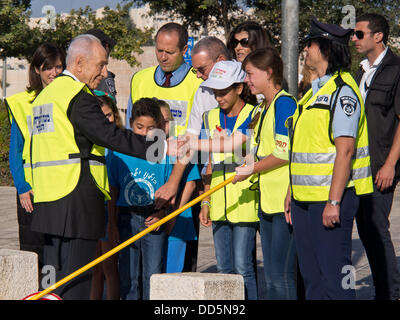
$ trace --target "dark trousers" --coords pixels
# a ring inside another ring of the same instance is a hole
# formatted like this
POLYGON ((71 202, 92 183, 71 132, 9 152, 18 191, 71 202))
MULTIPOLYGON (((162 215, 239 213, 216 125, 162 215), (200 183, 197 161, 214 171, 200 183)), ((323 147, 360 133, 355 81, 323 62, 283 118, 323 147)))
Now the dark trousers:
POLYGON ((322 223, 322 215, 326 202, 304 203, 292 200, 291 209, 291 214, 299 265, 305 288, 305 298, 309 300, 323 300, 327 299, 342 300, 350 300, 356 298, 354 286, 348 286, 346 280, 344 285, 344 277, 350 274, 346 271, 351 267, 352 234, 353 222, 358 206, 358 198, 355 194, 353 188, 349 188, 344 191, 342 199, 340 211, 340 224, 331 229, 325 228, 322 223))
MULTIPOLYGON (((93 240, 66 238, 45 234, 44 257, 44 263, 47 268, 50 266, 54 267, 56 277, 55 281, 58 282, 75 271, 95 259, 95 252, 97 240, 93 240)), ((92 271, 91 268, 80 275, 72 279, 68 282, 54 290, 53 292, 60 296, 63 300, 89 300, 90 298, 92 271)))
POLYGON ((389 218, 393 200, 395 185, 391 188, 383 192, 377 190, 374 184, 374 193, 361 197, 359 209, 356 216, 356 221, 359 235, 366 252, 370 266, 375 288, 375 299, 381 300, 396 299, 400 299, 400 276, 395 253, 389 229, 390 225, 389 218))

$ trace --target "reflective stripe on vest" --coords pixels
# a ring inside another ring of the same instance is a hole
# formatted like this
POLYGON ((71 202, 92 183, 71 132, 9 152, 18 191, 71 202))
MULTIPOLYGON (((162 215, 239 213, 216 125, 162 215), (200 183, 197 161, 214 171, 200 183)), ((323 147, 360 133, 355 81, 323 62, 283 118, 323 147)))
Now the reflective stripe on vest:
MULTIPOLYGON (((219 190, 211 194, 211 202, 210 217, 212 221, 220 221, 227 220, 233 223, 244 222, 254 222, 258 221, 257 208, 257 192, 250 190, 250 178, 235 184, 230 184, 219 190)), ((212 160, 212 177, 210 189, 227 179, 235 175, 235 168, 241 165, 235 161, 234 153, 212 153, 212 160)), ((216 108, 203 113, 203 122, 209 136, 212 137, 216 126, 221 126, 220 119, 220 108, 216 108)), ((245 121, 254 108, 252 105, 246 104, 242 109, 237 118, 232 134, 236 131, 239 126, 245 121)))
POLYGON ((354 80, 349 73, 343 71, 340 76, 337 72, 314 96, 311 88, 299 103, 300 105, 292 120, 287 122, 291 124, 290 130, 291 134, 290 166, 292 197, 299 201, 324 201, 328 200, 336 154, 336 149, 333 143, 331 128, 332 121, 333 105, 337 100, 340 89, 343 85, 349 86, 357 95, 361 111, 359 121, 354 153, 351 163, 350 179, 347 183, 346 187, 354 186, 357 195, 371 193, 373 189, 368 146, 368 136, 364 106, 358 87, 354 80), (328 105, 320 106, 316 104, 318 97, 331 97, 328 105))
MULTIPOLYGON (((92 94, 86 85, 67 76, 60 76, 50 83, 38 96, 32 104, 32 138, 31 142, 32 156, 32 166, 34 201, 39 202, 55 201, 70 194, 76 187, 80 177, 82 161, 79 148, 76 143, 74 129, 66 114, 71 102, 78 93, 82 91, 92 94)), ((101 161, 104 157, 104 148, 94 144, 88 158, 90 172, 97 186, 103 193, 109 200, 106 166, 101 161)))
POLYGON ((175 135, 181 135, 185 133, 195 94, 202 80, 197 78, 192 68, 188 70, 187 74, 180 83, 172 87, 162 87, 157 84, 154 79, 155 73, 157 66, 154 66, 135 73, 131 81, 131 93, 132 103, 142 98, 146 97, 151 98, 155 97, 165 101, 169 104, 173 118, 176 124, 175 129, 175 135))
MULTIPOLYGON (((327 164, 330 163, 334 163, 334 162, 336 158, 336 152, 332 153, 306 153, 294 152, 293 151, 291 161, 292 159, 292 163, 323 163, 327 164)), ((363 146, 365 147, 357 148, 355 154, 353 155, 353 159, 359 159, 369 157, 369 155, 368 146, 363 146)))

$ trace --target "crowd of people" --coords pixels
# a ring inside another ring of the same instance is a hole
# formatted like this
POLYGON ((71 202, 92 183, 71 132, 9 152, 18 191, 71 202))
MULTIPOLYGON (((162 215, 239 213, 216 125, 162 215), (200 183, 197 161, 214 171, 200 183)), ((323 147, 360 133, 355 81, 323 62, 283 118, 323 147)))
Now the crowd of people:
POLYGON ((301 281, 306 299, 356 299, 355 286, 343 286, 343 268, 351 265, 352 229, 355 221, 371 267, 376 299, 400 299, 400 277, 389 229, 389 215, 400 172, 398 161, 400 154, 400 78, 400 59, 388 48, 389 27, 385 18, 377 13, 358 16, 354 30, 312 19, 308 34, 301 42, 304 49, 305 63, 298 96, 290 95, 283 73, 283 61, 265 29, 256 22, 246 21, 236 26, 224 42, 215 37, 203 37, 191 49, 192 66, 184 61, 188 40, 187 29, 173 22, 162 25, 155 37, 155 53, 158 65, 141 70, 132 76, 125 124, 118 113, 114 74, 107 70, 108 57, 116 42, 99 29, 93 29, 72 39, 66 54, 52 44, 41 44, 31 59, 28 89, 5 99, 11 121, 10 166, 17 192, 20 249, 38 252, 39 268, 50 264, 56 271, 56 281, 60 280, 229 178, 233 181, 93 268, 54 290, 63 299, 105 299, 147 300, 150 296, 150 277, 155 273, 196 271, 199 224, 212 229, 218 272, 243 275, 246 300, 258 300, 256 269, 256 232, 260 234, 267 300, 297 300, 301 281), (354 79, 351 73, 350 39, 364 58, 354 79))

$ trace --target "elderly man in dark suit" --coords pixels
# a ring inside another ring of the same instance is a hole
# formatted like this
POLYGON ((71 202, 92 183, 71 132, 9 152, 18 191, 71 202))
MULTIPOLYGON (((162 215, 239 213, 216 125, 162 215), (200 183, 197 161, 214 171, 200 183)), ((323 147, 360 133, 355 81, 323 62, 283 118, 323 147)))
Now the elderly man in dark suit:
MULTIPOLYGON (((108 196, 108 186, 103 147, 144 159, 148 148, 153 143, 159 143, 160 147, 158 151, 163 154, 165 150, 165 141, 147 142, 145 137, 135 135, 131 130, 119 130, 114 123, 110 123, 104 115, 96 98, 91 93, 91 89, 95 89, 107 74, 108 56, 99 39, 91 35, 82 35, 73 39, 68 49, 66 63, 66 70, 34 100, 32 111, 32 154, 33 188, 35 196, 35 211, 31 229, 45 234, 44 264, 55 267, 57 281, 63 278, 94 259, 97 240, 104 235, 105 228, 104 217, 104 201, 108 196)), ((90 270, 55 290, 64 299, 89 299, 91 283, 91 271, 90 270)))

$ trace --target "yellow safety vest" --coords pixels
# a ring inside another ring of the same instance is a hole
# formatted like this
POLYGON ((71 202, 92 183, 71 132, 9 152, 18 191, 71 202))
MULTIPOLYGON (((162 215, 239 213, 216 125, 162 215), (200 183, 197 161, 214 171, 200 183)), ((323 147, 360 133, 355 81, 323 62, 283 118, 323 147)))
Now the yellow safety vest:
POLYGON ((176 123, 174 130, 176 135, 181 135, 185 133, 195 94, 202 80, 197 78, 192 68, 188 70, 187 74, 179 84, 171 87, 163 87, 157 84, 154 79, 157 66, 154 66, 135 73, 131 81, 131 93, 132 103, 142 98, 146 97, 151 98, 155 97, 168 103, 170 107, 173 118, 176 123))
MULTIPOLYGON (((34 202, 46 202, 58 200, 72 192, 75 188, 79 180, 81 169, 81 155, 75 140, 74 129, 67 115, 68 108, 73 98, 82 90, 90 94, 91 92, 86 85, 68 76, 61 76, 52 81, 38 96, 32 104, 33 121, 32 126, 31 153, 34 198, 34 202)), ((107 172, 105 164, 104 148, 93 144, 89 159, 90 171, 98 188, 104 193, 107 200, 109 201, 107 172)))
MULTIPOLYGON (((281 90, 274 98, 267 110, 263 109, 259 119, 254 129, 253 141, 252 142, 255 149, 256 160, 259 161, 273 153, 276 148, 283 150, 288 150, 288 146, 289 140, 287 136, 277 134, 275 130, 275 118, 276 108, 275 103, 279 97, 284 96, 291 97, 297 103, 293 96, 283 90, 281 90)), ((287 164, 275 169, 263 172, 258 174, 258 185, 260 192, 260 204, 263 212, 269 214, 284 212, 284 201, 289 185, 289 165, 287 164)), ((289 159, 288 153, 284 153, 280 156, 289 159)), ((259 110, 256 107, 255 111, 259 110)))
POLYGON ((27 92, 29 91, 24 91, 4 99, 8 110, 10 123, 14 120, 18 127, 21 133, 24 140, 24 145, 22 153, 22 157, 24 170, 25 181, 32 187, 32 177, 30 155, 30 147, 31 131, 30 124, 31 122, 32 108, 31 104, 36 95, 35 91, 27 92))
MULTIPOLYGON (((227 220, 233 223, 244 222, 255 222, 259 221, 257 213, 257 193, 249 189, 251 185, 249 178, 244 181, 228 185, 211 194, 211 201, 210 218, 214 221, 222 221, 227 220)), ((241 165, 233 153, 212 153, 212 161, 213 165, 212 178, 210 188, 212 188, 235 174, 235 168, 241 165)), ((220 107, 209 110, 203 114, 203 122, 207 133, 211 139, 217 126, 221 126, 220 119, 220 107)), ((239 126, 243 123, 252 111, 254 107, 252 105, 246 104, 242 109, 237 118, 232 134, 236 131, 239 126)))
POLYGON ((299 106, 292 119, 288 119, 290 138, 290 172, 292 197, 299 201, 328 201, 332 179, 333 169, 336 156, 336 148, 334 144, 331 127, 334 111, 341 87, 348 84, 356 94, 361 110, 355 146, 355 154, 352 160, 350 178, 346 187, 354 186, 357 195, 365 194, 373 192, 373 187, 368 146, 368 133, 364 105, 357 85, 352 76, 347 72, 335 73, 322 88, 313 96, 311 88, 300 101, 299 106), (332 99, 336 92, 336 99, 332 99))

